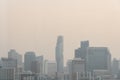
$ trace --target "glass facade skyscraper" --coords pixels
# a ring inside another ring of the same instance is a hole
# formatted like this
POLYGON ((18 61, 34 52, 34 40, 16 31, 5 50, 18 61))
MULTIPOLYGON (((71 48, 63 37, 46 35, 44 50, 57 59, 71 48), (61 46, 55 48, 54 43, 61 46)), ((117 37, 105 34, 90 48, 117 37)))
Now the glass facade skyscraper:
POLYGON ((56 59, 57 65, 57 69, 58 77, 57 75, 58 79, 59 80, 63 80, 63 76, 62 75, 64 71, 64 65, 63 52, 63 36, 58 36, 56 47, 56 59))

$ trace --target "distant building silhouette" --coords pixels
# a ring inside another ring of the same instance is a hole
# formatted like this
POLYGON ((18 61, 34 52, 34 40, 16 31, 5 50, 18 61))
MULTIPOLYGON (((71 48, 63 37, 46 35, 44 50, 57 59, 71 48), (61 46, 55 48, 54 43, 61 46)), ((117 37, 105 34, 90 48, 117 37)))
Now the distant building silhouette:
POLYGON ((89 47, 89 41, 88 40, 86 41, 81 41, 81 48, 85 48, 89 47))
POLYGON ((75 50, 75 58, 80 58, 85 60, 85 73, 86 71, 86 67, 87 69, 86 64, 87 66, 86 61, 87 51, 89 47, 89 41, 88 40, 86 41, 81 41, 81 45, 80 43, 81 47, 75 50))
POLYGON ((36 60, 36 56, 34 52, 26 52, 24 56, 24 70, 27 71, 32 71, 31 67, 32 63, 32 62, 36 60))
POLYGON ((17 53, 15 49, 11 49, 8 53, 8 58, 11 59, 16 59, 17 61, 18 67, 22 67, 23 66, 22 63, 22 55, 18 54, 18 51, 17 53))
MULTIPOLYGON (((4 74, 4 71, 6 72, 6 71, 11 72, 10 70, 14 70, 14 74, 13 71, 12 72, 11 74, 14 75, 15 78, 15 80, 19 79, 19 73, 21 73, 22 72, 22 68, 21 67, 19 67, 19 65, 18 66, 17 59, 12 59, 12 58, 2 58, 2 68, 1 68, 2 71, 2 69, 5 70, 3 71, 4 74), (5 69, 4 69, 5 68, 5 69), (15 74, 15 75, 14 75, 15 74)), ((9 75, 7 74, 9 76, 10 74, 9 75)), ((6 74, 6 73, 5 73, 6 74)), ((7 77, 7 76, 6 77, 7 77)), ((1 79, 0 80, 1 80, 1 79)), ((9 79, 8 79, 9 80, 9 79)))
POLYGON ((40 74, 44 74, 44 56, 37 56, 36 59, 37 62, 39 63, 38 66, 39 67, 38 70, 40 74))
POLYGON ((75 52, 75 58, 80 58, 85 60, 85 71, 90 72, 94 72, 92 71, 97 69, 98 71, 99 69, 104 70, 111 70, 111 55, 107 47, 89 47, 89 41, 82 41, 81 44, 81 48, 76 49, 75 52))
POLYGON ((31 69, 32 73, 40 73, 40 62, 35 60, 36 61, 32 61, 31 65, 31 69))
MULTIPOLYGON (((64 72, 64 60, 63 60, 63 36, 58 36, 58 39, 57 39, 57 44, 56 44, 56 62, 57 62, 57 73, 61 75, 64 72)), ((62 80, 62 76, 60 80, 62 80)), ((58 79, 59 80, 59 79, 58 79)))
POLYGON ((12 68, 16 70, 17 70, 17 65, 18 67, 17 60, 16 59, 4 58, 0 59, 2 60, 2 67, 5 68, 12 68))
POLYGON ((114 58, 112 62, 112 71, 113 75, 117 75, 119 73, 120 67, 120 60, 118 60, 114 58))
POLYGON ((87 49, 89 46, 89 41, 81 41, 81 48, 76 49, 75 52, 75 58, 79 58, 84 59, 86 58, 87 50, 87 49))
POLYGON ((87 64, 86 67, 87 67, 87 71, 91 71, 92 72, 94 70, 106 70, 111 71, 111 55, 107 47, 92 47, 88 48, 86 59, 87 59, 86 64, 87 64))

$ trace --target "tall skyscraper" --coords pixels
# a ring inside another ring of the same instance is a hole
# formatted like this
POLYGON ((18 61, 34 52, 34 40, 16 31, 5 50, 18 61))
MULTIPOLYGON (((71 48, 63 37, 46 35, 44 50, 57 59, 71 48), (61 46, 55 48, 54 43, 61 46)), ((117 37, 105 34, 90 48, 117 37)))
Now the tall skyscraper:
POLYGON ((33 52, 26 52, 24 56, 24 70, 27 71, 32 71, 31 69, 32 65, 31 67, 33 61, 37 60, 36 59, 35 53, 33 52))
MULTIPOLYGON (((56 47, 56 55, 57 69, 57 73, 59 74, 63 74, 64 70, 64 66, 63 55, 63 36, 58 36, 56 47)), ((61 76, 59 80, 62 80, 61 76)))

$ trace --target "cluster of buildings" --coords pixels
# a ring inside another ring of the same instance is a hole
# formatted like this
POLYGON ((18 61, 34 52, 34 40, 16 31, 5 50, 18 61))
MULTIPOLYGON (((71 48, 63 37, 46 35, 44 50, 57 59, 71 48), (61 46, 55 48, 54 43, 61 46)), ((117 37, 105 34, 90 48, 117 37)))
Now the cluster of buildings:
POLYGON ((89 45, 89 41, 81 41, 81 45, 80 48, 76 49, 74 54, 74 58, 67 61, 66 66, 64 66, 63 45, 63 38, 62 36, 58 36, 57 42, 55 50, 55 57, 56 57, 55 61, 46 60, 45 61, 44 56, 36 56, 35 52, 30 51, 25 53, 24 56, 24 62, 22 62, 22 57, 16 50, 12 49, 8 52, 8 57, 6 58, 1 58, 0 63, 0 80, 120 80, 120 60, 115 59, 111 59, 111 54, 108 48, 106 47, 90 47, 89 45))

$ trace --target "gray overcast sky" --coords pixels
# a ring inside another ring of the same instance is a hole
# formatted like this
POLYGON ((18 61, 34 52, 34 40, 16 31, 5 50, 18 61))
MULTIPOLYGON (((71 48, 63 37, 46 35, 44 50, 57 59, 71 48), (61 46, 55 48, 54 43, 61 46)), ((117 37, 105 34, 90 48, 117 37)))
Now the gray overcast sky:
POLYGON ((89 40, 91 46, 104 46, 109 47, 110 51, 111 52, 113 57, 115 57, 119 58, 120 56, 120 1, 118 0, 0 0, 0 55, 2 56, 6 56, 8 50, 12 48, 17 50, 20 54, 24 54, 25 51, 34 51, 39 55, 44 55, 45 57, 46 58, 54 60, 55 51, 56 41, 58 35, 63 35, 64 37, 64 55, 65 61, 70 58, 73 58, 74 53, 74 49, 78 48, 80 45, 80 41, 85 40, 89 40))

